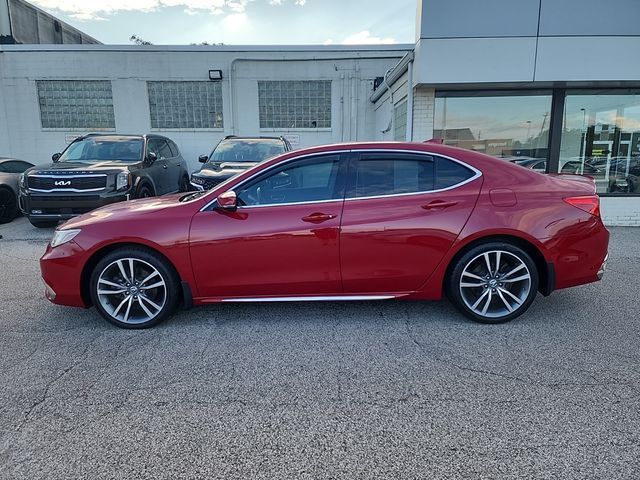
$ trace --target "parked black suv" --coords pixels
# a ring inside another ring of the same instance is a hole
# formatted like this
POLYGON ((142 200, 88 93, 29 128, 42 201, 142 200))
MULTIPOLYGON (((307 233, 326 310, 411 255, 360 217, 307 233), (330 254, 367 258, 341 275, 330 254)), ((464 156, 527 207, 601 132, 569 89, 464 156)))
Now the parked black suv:
POLYGON ((75 139, 61 154, 57 153, 52 156, 53 163, 34 167, 26 171, 20 178, 19 207, 35 227, 53 227, 58 221, 78 215, 104 205, 134 198, 141 198, 189 190, 189 178, 186 164, 174 142, 167 138, 157 135, 134 135, 91 134, 75 139))
POLYGON ((219 142, 210 155, 201 155, 198 160, 204 164, 201 169, 191 175, 191 185, 198 190, 207 190, 253 166, 265 160, 293 149, 290 144, 284 137, 246 137, 228 136, 219 142))

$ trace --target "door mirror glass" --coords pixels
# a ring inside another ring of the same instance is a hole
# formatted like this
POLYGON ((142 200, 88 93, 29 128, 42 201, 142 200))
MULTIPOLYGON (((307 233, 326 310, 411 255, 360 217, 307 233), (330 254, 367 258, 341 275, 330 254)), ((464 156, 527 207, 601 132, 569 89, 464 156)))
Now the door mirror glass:
POLYGON ((221 210, 229 211, 235 211, 237 208, 237 198, 236 193, 232 190, 220 194, 217 198, 218 206, 221 210))
POLYGON ((154 163, 157 159, 157 154, 153 152, 149 152, 147 155, 147 160, 149 163, 150 164, 154 163))
POLYGON ((51 158, 53 162, 58 162, 59 158, 61 157, 61 153, 54 153, 51 158))
POLYGON ((208 156, 206 155, 200 155, 198 158, 199 162, 202 163, 206 163, 208 159, 208 156))

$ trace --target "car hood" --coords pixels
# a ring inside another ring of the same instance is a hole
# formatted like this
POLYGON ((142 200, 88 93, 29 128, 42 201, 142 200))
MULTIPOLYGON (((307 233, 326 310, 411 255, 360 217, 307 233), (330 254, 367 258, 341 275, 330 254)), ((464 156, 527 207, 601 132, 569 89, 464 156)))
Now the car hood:
POLYGON ((187 194, 179 193, 157 197, 132 200, 115 203, 93 210, 87 213, 69 220, 63 224, 63 229, 78 228, 100 222, 119 221, 138 218, 142 215, 151 215, 165 210, 169 208, 173 208, 185 205, 178 200, 187 194))
POLYGON ((126 162, 115 160, 109 160, 107 161, 83 162, 55 162, 30 168, 27 172, 29 174, 33 174, 37 173, 41 174, 45 173, 58 174, 81 172, 98 172, 117 170, 123 170, 137 164, 133 162, 126 162))
POLYGON ((248 162, 214 162, 203 167, 200 171, 194 173, 194 175, 206 177, 220 175, 221 173, 238 172, 244 171, 256 165, 261 162, 248 162))

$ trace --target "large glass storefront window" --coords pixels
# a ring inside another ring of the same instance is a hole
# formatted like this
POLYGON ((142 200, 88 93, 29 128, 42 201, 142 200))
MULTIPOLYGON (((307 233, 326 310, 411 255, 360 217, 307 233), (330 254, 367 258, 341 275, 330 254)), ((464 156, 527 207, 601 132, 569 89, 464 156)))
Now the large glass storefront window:
POLYGON ((552 94, 548 91, 538 92, 484 92, 480 93, 458 92, 438 92, 435 100, 434 138, 440 139, 446 144, 480 152, 520 164, 538 171, 545 171, 548 148, 552 94))
POLYGON ((640 194, 640 92, 620 91, 595 91, 568 91, 565 102, 565 109, 561 141, 559 167, 560 173, 575 173, 588 175, 595 178, 599 193, 626 194, 640 194))

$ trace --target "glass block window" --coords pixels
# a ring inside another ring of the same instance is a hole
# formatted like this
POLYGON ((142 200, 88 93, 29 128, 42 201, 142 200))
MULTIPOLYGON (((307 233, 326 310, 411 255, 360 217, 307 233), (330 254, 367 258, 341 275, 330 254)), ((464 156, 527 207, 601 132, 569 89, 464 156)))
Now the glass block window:
POLYGON ((406 141, 407 125, 407 100, 395 105, 394 110, 394 140, 399 141, 406 141))
POLYGON ((155 81, 147 82, 148 90, 151 125, 153 129, 204 129, 223 128, 223 115, 222 86, 220 82, 198 81, 155 81))
POLYGON ((325 81, 259 81, 258 84, 260 128, 285 129, 304 129, 331 128, 331 80, 325 81))
POLYGON ((115 123, 111 81, 79 80, 36 80, 41 117, 42 128, 89 129, 115 129, 115 123))

